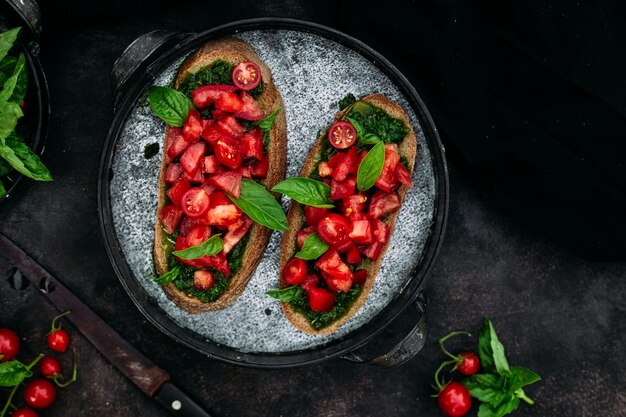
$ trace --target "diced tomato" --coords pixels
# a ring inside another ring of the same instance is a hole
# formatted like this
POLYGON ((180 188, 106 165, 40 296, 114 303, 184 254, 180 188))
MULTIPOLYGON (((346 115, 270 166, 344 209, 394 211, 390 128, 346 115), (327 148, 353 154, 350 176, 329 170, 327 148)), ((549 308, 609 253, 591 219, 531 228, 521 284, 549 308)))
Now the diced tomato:
POLYGON ((375 240, 383 244, 387 243, 389 239, 390 231, 389 227, 382 221, 378 219, 374 219, 370 221, 372 228, 373 235, 375 240))
POLYGON ((357 171, 358 169, 358 168, 365 157, 367 155, 368 151, 364 150, 359 153, 357 161, 357 171))
POLYGON ((329 167, 334 169, 342 158, 343 158, 344 154, 343 152, 336 151, 333 156, 332 155, 328 161, 328 165, 329 167))
POLYGON ((350 272, 349 278, 345 279, 336 277, 326 273, 322 272, 324 278, 329 289, 336 292, 340 291, 344 292, 348 292, 352 286, 353 282, 352 273, 350 272))
POLYGON ((216 187, 217 188, 226 192, 235 198, 239 198, 240 196, 242 184, 242 172, 239 170, 232 171, 227 171, 211 175, 208 180, 208 183, 216 187))
POLYGON ((214 109, 212 112, 212 117, 214 121, 217 121, 230 114, 230 113, 223 110, 218 109, 214 109))
POLYGON ((242 157, 237 142, 233 139, 227 136, 222 136, 214 145, 215 154, 219 163, 231 169, 236 169, 240 165, 242 161, 242 157))
POLYGON ((201 185, 201 188, 210 196, 216 189, 216 187, 207 183, 205 183, 201 185))
POLYGON ((306 222, 309 226, 317 226, 320 220, 329 213, 329 209, 325 208, 318 208, 304 205, 304 209, 306 222))
POLYGON ((199 224, 190 229, 185 238, 186 246, 191 247, 199 245, 204 242, 211 237, 212 234, 210 226, 199 224))
POLYGON ((298 248, 301 249, 307 237, 311 234, 317 231, 317 230, 316 226, 309 226, 307 227, 302 229, 298 231, 296 235, 298 248))
POLYGON ((368 275, 368 271, 365 269, 360 269, 353 272, 353 278, 354 284, 358 285, 362 285, 366 282, 368 275))
POLYGON ((317 312, 328 312, 332 310, 335 304, 336 298, 335 294, 323 288, 316 287, 312 288, 307 292, 310 309, 317 312))
POLYGON ((199 217, 204 215, 210 207, 210 196, 201 188, 195 187, 190 189, 182 196, 181 203, 181 208, 186 215, 192 217, 199 217))
POLYGON ((342 205, 342 212, 344 216, 352 220, 359 220, 362 216, 362 214, 367 198, 364 194, 355 194, 350 196, 343 198, 342 205))
POLYGON ((223 252, 218 253, 218 254, 210 256, 205 256, 200 259, 203 265, 207 267, 213 267, 218 271, 223 273, 226 277, 230 277, 230 269, 226 258, 223 252))
POLYGON ((352 277, 352 273, 349 268, 341 259, 337 251, 330 247, 315 264, 319 269, 337 281, 351 281, 352 277))
POLYGON ((326 177, 331 176, 331 175, 333 171, 332 169, 327 162, 320 162, 318 166, 318 172, 321 178, 322 177, 326 177))
POLYGON ((180 155, 186 150, 190 143, 186 141, 183 132, 182 128, 176 128, 170 127, 168 130, 168 136, 167 140, 170 144, 167 152, 170 160, 173 160, 180 155))
POLYGON ((206 220, 204 217, 198 218, 193 218, 185 215, 180 225, 180 235, 186 237, 191 230, 195 227, 199 225, 206 225, 206 220))
POLYGON ((221 91, 218 96, 215 102, 215 107, 216 109, 231 113, 236 113, 242 110, 244 105, 243 101, 240 99, 238 95, 232 92, 226 91, 221 91))
POLYGON ((400 156, 397 152, 397 146, 389 145, 385 145, 385 159, 382 171, 379 177, 376 181, 375 186, 384 191, 390 192, 396 189, 399 184, 395 176, 395 168, 400 160, 400 156))
POLYGON ((356 176, 350 175, 343 181, 338 181, 333 179, 331 185, 331 190, 330 199, 333 200, 344 198, 354 194, 356 185, 356 176))
POLYGON ((206 215, 206 220, 208 224, 220 227, 227 227, 236 222, 242 215, 242 211, 221 191, 215 191, 211 196, 211 205, 206 215))
POLYGON ((178 208, 182 208, 181 201, 183 196, 190 188, 190 181, 186 178, 182 178, 170 188, 167 192, 167 194, 171 202, 178 208))
POLYGON ((325 216, 318 222, 317 231, 320 238, 332 246, 340 245, 348 239, 350 225, 347 219, 340 215, 335 213, 330 213, 325 216))
POLYGON ((253 168, 249 165, 245 165, 238 168, 238 169, 241 173, 243 178, 250 179, 252 178, 252 173, 251 173, 253 168))
POLYGON ((300 285, 307 292, 314 288, 317 288, 319 285, 319 278, 316 274, 312 273, 309 273, 300 285))
POLYGON ((305 261, 299 258, 295 257, 288 261, 284 268, 282 272, 282 277, 287 285, 297 285, 301 283, 305 280, 307 273, 307 266, 305 261))
POLYGON ((334 168, 332 174, 333 179, 340 181, 344 181, 351 172, 354 173, 354 167, 356 164, 358 157, 357 151, 356 147, 351 147, 349 151, 344 153, 342 157, 334 168))
POLYGON ((240 111, 235 113, 234 116, 237 118, 254 121, 259 120, 263 118, 263 114, 259 105, 253 97, 245 91, 240 91, 240 97, 243 103, 243 107, 240 111))
POLYGON ((201 291, 205 291, 213 287, 215 281, 213 273, 211 271, 201 270, 196 270, 194 273, 193 285, 195 290, 201 291))
POLYGON ((242 155, 248 157, 252 157, 258 160, 261 160, 263 156, 263 141, 262 132, 259 127, 256 127, 251 130, 239 138, 239 149, 242 155))
POLYGON ((259 161, 255 161, 251 166, 251 170, 250 172, 252 176, 260 178, 266 178, 268 173, 269 165, 269 154, 265 153, 267 154, 259 161))
POLYGON ((183 171, 182 166, 178 163, 172 163, 168 165, 165 176, 165 184, 171 185, 175 183, 183 177, 183 171))
POLYGON ((218 163, 217 159, 215 155, 209 155, 204 157, 202 168, 202 172, 209 174, 213 174, 217 171, 218 163))
POLYGON ((216 123, 206 125, 202 133, 202 137, 205 141, 211 145, 213 145, 222 137, 227 135, 217 128, 216 123))
POLYGON ((159 215, 163 227, 168 234, 174 233, 183 216, 183 211, 179 208, 171 204, 162 208, 159 215))
POLYGON ((350 264, 351 265, 360 265, 362 260, 361 261, 361 256, 357 247, 355 243, 354 242, 350 242, 350 249, 347 251, 346 256, 346 263, 350 264))
POLYGON ((218 120, 216 124, 219 129, 223 132, 231 136, 232 137, 236 138, 240 136, 246 132, 246 128, 237 122, 234 116, 230 115, 222 118, 223 119, 218 120))
POLYGON ((202 121, 200 115, 198 111, 194 109, 190 109, 185 123, 183 128, 183 132, 185 139, 189 142, 195 142, 200 138, 203 131, 203 126, 202 121))
POLYGON ((360 220, 352 221, 351 224, 349 236, 352 240, 358 244, 370 244, 375 241, 371 226, 369 220, 365 219, 366 220, 360 220))
POLYGON ((402 184, 407 186, 408 187, 413 187, 413 185, 411 179, 411 175, 407 168, 400 162, 401 163, 397 163, 394 174, 395 174, 396 179, 402 184))
POLYGON ((383 246, 383 244, 379 242, 375 242, 371 244, 364 246, 358 246, 360 253, 370 259, 374 260, 378 259, 379 256, 383 246))
POLYGON ((194 175, 203 159, 206 149, 206 144, 202 142, 198 142, 190 146, 184 153, 180 158, 180 162, 183 169, 186 173, 190 175, 194 175))
POLYGON ((354 243, 353 241, 348 238, 343 242, 333 247, 338 253, 343 254, 348 252, 351 247, 354 243))
MULTIPOLYGON (((178 261, 186 265, 196 268, 200 268, 204 267, 202 260, 202 258, 200 259, 185 260, 185 259, 179 257, 175 257, 178 261)), ((174 250, 177 251, 183 250, 188 248, 185 237, 179 234, 175 243, 174 250)))
POLYGON ((195 172, 193 175, 190 175, 185 172, 184 174, 187 179, 192 183, 203 183, 205 179, 204 176, 201 165, 195 172))
POLYGON ((368 211, 368 216, 372 219, 376 219, 381 217, 396 210, 401 207, 400 199, 399 195, 395 192, 391 192, 377 191, 372 198, 370 204, 368 211))
POLYGON ((253 223, 253 222, 249 217, 243 214, 238 221, 228 226, 228 231, 223 238, 223 253, 228 254, 237 244, 245 235, 253 223))
POLYGON ((210 85, 201 86, 192 92, 192 100, 196 108, 201 109, 207 108, 214 103, 218 96, 220 91, 228 91, 233 92, 238 89, 234 85, 220 84, 212 84, 210 85))

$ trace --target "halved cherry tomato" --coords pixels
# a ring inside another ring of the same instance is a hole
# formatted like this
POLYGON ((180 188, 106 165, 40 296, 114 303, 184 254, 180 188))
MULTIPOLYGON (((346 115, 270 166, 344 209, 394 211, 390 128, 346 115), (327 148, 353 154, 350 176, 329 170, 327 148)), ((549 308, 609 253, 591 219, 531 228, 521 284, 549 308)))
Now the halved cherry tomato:
POLYGON ((261 80, 262 76, 261 72, 258 65, 250 61, 246 61, 239 64, 233 69, 232 76, 233 83, 240 89, 249 91, 253 89, 258 86, 261 80))
POLYGON ((357 135, 356 129, 354 127, 350 122, 344 121, 338 121, 333 124, 330 128, 328 133, 328 137, 330 144, 334 147, 338 149, 345 149, 351 146, 356 143, 357 135))
POLYGON ((47 408, 56 400, 56 390, 53 384, 44 379, 35 379, 27 384, 24 389, 24 399, 29 406, 36 408, 47 408))
POLYGON ((306 222, 309 226, 317 226, 320 220, 329 213, 329 209, 325 208, 318 208, 310 206, 305 206, 304 209, 305 214, 306 222))
POLYGON ((356 176, 350 175, 343 181, 338 181, 333 179, 331 183, 331 190, 330 199, 333 200, 340 199, 355 194, 356 180, 356 176))
POLYGON ((175 183, 182 178, 184 174, 182 167, 179 163, 172 163, 168 165, 165 176, 165 184, 171 185, 175 183))
POLYGON ((203 128, 202 120, 198 111, 194 109, 190 109, 185 123, 183 129, 183 134, 186 141, 190 142, 194 142, 198 140, 201 136, 203 128))
POLYGON ((368 273, 366 269, 360 269, 353 272, 353 276, 354 284, 357 285, 362 285, 366 282, 368 275, 368 273))
POLYGON ((307 291, 308 299, 311 310, 318 312, 327 312, 332 310, 335 304, 336 298, 335 294, 323 288, 314 287, 307 291))
POLYGON ((173 160, 180 155, 186 150, 190 143, 191 142, 186 141, 183 132, 182 128, 171 127, 167 129, 167 137, 166 142, 168 147, 167 150, 170 160, 173 160))
POLYGON ((0 328, 0 355, 2 355, 0 362, 5 362, 11 360, 16 357, 19 351, 20 345, 20 340, 18 335, 12 330, 8 328, 0 328))
POLYGON ((259 105, 253 97, 249 94, 241 90, 240 97, 243 103, 243 108, 238 112, 233 115, 237 118, 256 121, 263 118, 263 113, 259 105))
POLYGON ((229 253, 243 237, 247 232, 252 225, 253 221, 249 217, 244 214, 238 221, 228 226, 228 233, 224 236, 223 241, 224 245, 223 248, 223 252, 225 255, 229 253))
POLYGON ((201 188, 190 188, 183 196, 181 202, 183 212, 187 215, 191 217, 199 217, 205 214, 209 208, 210 204, 210 198, 208 194, 201 188))
POLYGON ((220 91, 227 91, 234 92, 238 89, 236 86, 224 84, 213 84, 209 85, 201 86, 192 92, 192 100, 196 108, 200 109, 204 109, 208 107, 215 102, 218 96, 220 91))
POLYGON ((232 171, 226 171, 214 174, 208 179, 208 183, 212 185, 221 190, 226 192, 235 198, 239 198, 240 196, 242 184, 242 174, 241 170, 236 170, 232 171))
POLYGON ((332 290, 348 291, 352 284, 352 273, 349 268, 341 259, 336 250, 329 248, 315 264, 325 275, 327 283, 332 290))
POLYGON ((322 177, 327 177, 332 175, 333 170, 329 165, 327 162, 320 162, 318 166, 318 172, 321 178, 322 177))
POLYGON ((362 261, 361 256, 357 247, 355 243, 354 242, 350 242, 350 247, 347 252, 346 255, 346 263, 350 264, 351 265, 360 265, 362 261))
POLYGON ((343 157, 339 161, 331 174, 333 178, 338 181, 344 181, 350 173, 354 173, 355 171, 354 167, 355 167, 357 162, 358 156, 356 147, 352 147, 348 152, 343 153, 343 157))
POLYGON ((178 208, 182 208, 182 197, 190 188, 190 181, 186 178, 182 178, 167 191, 167 194, 171 202, 178 208))
POLYGON ((215 155, 209 155, 204 157, 203 162, 202 168, 202 172, 209 174, 212 174, 216 172, 218 167, 218 163, 217 159, 215 155))
POLYGON ((317 231, 317 227, 315 226, 310 226, 298 231, 296 236, 297 238, 297 244, 299 249, 302 249, 304 243, 306 239, 311 234, 317 231))
POLYGON ((229 115, 224 117, 217 121, 216 126, 223 132, 229 135, 234 138, 237 138, 246 132, 246 128, 237 122, 234 116, 229 115))
POLYGON ((362 194, 355 194, 350 196, 343 198, 342 205, 342 212, 344 216, 352 220, 358 220, 363 217, 362 213, 366 202, 367 202, 367 197, 362 194))
POLYGON ((221 191, 216 191, 211 196, 211 205, 206 215, 206 220, 209 225, 220 227, 226 227, 238 221, 242 215, 242 211, 221 191))
POLYGON ((386 144, 385 147, 385 158, 383 168, 379 178, 375 181, 375 186, 384 191, 390 192, 396 189, 399 185, 399 183, 395 176, 395 169, 400 160, 400 157, 397 151, 397 145, 386 144))
POLYGON ((163 226, 163 227, 168 234, 172 234, 174 233, 184 214, 182 210, 174 205, 170 204, 162 208, 159 214, 159 217, 163 226))
POLYGON ((347 219, 340 215, 335 213, 330 213, 325 216, 318 222, 317 229, 318 234, 324 241, 333 246, 339 245, 345 242, 348 238, 350 225, 347 219))
POLYGON ((352 240, 358 244, 365 245, 373 243, 375 241, 370 222, 370 221, 366 219, 364 220, 356 220, 351 222, 349 236, 352 240))
POLYGON ((244 104, 238 95, 232 92, 226 91, 221 91, 218 95, 217 99, 215 102, 215 108, 229 113, 237 113, 243 109, 244 104))
POLYGON ((201 291, 205 291, 213 287, 215 282, 214 275, 211 271, 203 270, 197 270, 194 272, 193 285, 194 289, 201 291))
POLYGON ((264 157, 259 161, 255 161, 251 166, 250 172, 252 176, 260 178, 266 178, 268 173, 269 167, 269 155, 267 152, 264 157))
POLYGON ((312 273, 309 273, 304 280, 300 285, 304 290, 308 292, 313 288, 317 288, 319 285, 319 278, 316 274, 312 273))
POLYGON ((211 145, 214 145, 220 138, 224 136, 229 136, 222 131, 222 130, 218 128, 216 123, 211 123, 206 125, 202 133, 202 137, 205 141, 211 145))
POLYGON ((396 210, 401 207, 400 199, 399 195, 395 192, 391 192, 377 191, 372 198, 370 204, 368 211, 368 216, 372 219, 376 219, 381 217, 396 210))
POLYGON ((188 247, 192 247, 197 246, 204 242, 211 237, 211 229, 208 225, 199 224, 194 227, 186 234, 185 238, 185 242, 188 247))
POLYGON ((401 184, 405 185, 408 187, 413 187, 413 186, 410 173, 406 167, 401 162, 396 165, 395 172, 394 171, 395 176, 401 184))
POLYGON ((263 142, 262 131, 258 126, 254 128, 239 138, 239 148, 242 155, 248 157, 252 157, 258 160, 261 160, 263 156, 263 142))
POLYGON ((237 168, 242 162, 242 158, 237 142, 233 139, 227 136, 222 136, 214 145, 214 149, 218 162, 228 168, 233 169, 237 168))
POLYGON ((286 264, 282 272, 282 276, 284 280, 287 285, 296 285, 302 283, 306 277, 307 273, 307 269, 306 262, 299 258, 294 257, 286 264))
POLYGON ((379 258, 383 245, 383 244, 377 241, 369 245, 363 246, 358 246, 360 253, 370 259, 375 260, 379 258))

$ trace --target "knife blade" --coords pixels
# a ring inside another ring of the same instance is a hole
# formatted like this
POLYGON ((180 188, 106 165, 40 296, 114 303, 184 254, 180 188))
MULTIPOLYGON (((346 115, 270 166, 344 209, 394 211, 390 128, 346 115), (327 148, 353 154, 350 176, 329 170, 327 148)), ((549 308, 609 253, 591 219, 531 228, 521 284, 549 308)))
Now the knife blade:
POLYGON ((157 401, 175 415, 193 417, 210 417, 210 415, 182 391, 169 381, 170 377, 168 373, 142 354, 72 293, 58 280, 8 238, 0 233, 0 254, 12 262, 33 285, 60 311, 72 311, 67 317, 101 354, 146 394, 157 401))

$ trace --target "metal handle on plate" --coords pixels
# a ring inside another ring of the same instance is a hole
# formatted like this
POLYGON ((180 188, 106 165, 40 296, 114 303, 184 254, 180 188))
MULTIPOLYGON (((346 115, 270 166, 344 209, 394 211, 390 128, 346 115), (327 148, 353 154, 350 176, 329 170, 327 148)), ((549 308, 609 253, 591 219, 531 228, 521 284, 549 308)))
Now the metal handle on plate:
POLYGON ((35 0, 6 0, 6 2, 19 16, 26 24, 32 33, 37 36, 41 33, 42 29, 40 8, 35 0))

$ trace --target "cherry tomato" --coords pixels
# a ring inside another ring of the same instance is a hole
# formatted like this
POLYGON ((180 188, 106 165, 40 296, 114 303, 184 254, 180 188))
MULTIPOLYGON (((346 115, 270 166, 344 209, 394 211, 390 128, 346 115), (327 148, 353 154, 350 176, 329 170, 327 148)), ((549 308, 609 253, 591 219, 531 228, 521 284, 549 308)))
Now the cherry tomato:
POLYGON ((38 415, 32 410, 28 408, 20 408, 15 411, 11 416, 14 417, 38 417, 38 415))
POLYGON ((223 136, 214 144, 214 149, 218 162, 222 165, 231 169, 235 169, 242 163, 242 156, 237 142, 229 136, 223 136))
POLYGON ((24 398, 28 405, 35 408, 47 408, 55 401, 56 395, 56 390, 53 384, 44 379, 37 379, 28 383, 24 389, 24 398))
POLYGON ((194 273, 193 285, 196 290, 200 291, 204 291, 208 290, 213 287, 215 281, 213 273, 211 271, 201 270, 196 270, 194 273))
POLYGON ((474 353, 470 352, 463 352, 457 355, 463 359, 458 363, 457 368, 460 373, 468 376, 477 373, 480 367, 480 361, 478 357, 474 353))
POLYGON ((61 374, 61 364, 55 359, 51 357, 45 357, 41 360, 40 367, 40 371, 43 376, 49 377, 55 374, 61 374))
POLYGON ((53 350, 60 352, 65 352, 70 342, 70 336, 65 330, 61 329, 57 329, 48 334, 47 339, 48 346, 53 350))
POLYGON ((1 362, 5 362, 10 360, 14 358, 18 354, 20 346, 20 341, 18 336, 13 330, 6 328, 0 328, 0 355, 2 355, 1 362))
POLYGON ((322 218, 319 222, 317 228, 318 235, 329 244, 333 246, 337 246, 345 242, 348 238, 350 226, 347 220, 339 214, 331 213, 322 218))
POLYGON ((203 215, 208 211, 210 203, 210 198, 208 194, 201 188, 190 188, 183 196, 181 202, 183 212, 190 217, 199 217, 203 215))
POLYGON ((471 409, 471 399, 470 394, 466 387, 457 382, 449 382, 438 395, 437 399, 439 407, 444 414, 453 417, 459 417, 464 415, 471 409))
POLYGON ((302 283, 306 277, 307 273, 307 267, 305 261, 299 258, 294 257, 286 264, 283 270, 283 278, 287 285, 294 285, 302 283))
POLYGON ((338 149, 345 149, 351 146, 355 143, 357 138, 357 134, 356 130, 353 125, 349 122, 345 121, 340 121, 334 123, 330 128, 328 133, 328 137, 330 144, 334 147, 338 149))
POLYGON ((239 88, 243 90, 251 90, 255 88, 260 82, 262 77, 261 72, 259 68, 255 63, 250 61, 246 61, 239 64, 233 69, 232 76, 233 83, 239 88))

